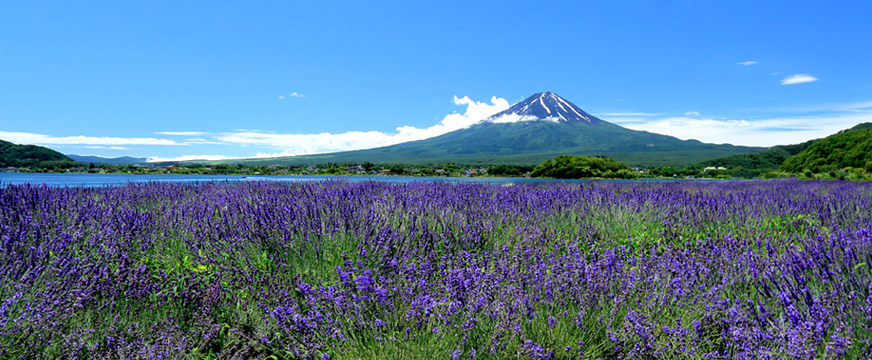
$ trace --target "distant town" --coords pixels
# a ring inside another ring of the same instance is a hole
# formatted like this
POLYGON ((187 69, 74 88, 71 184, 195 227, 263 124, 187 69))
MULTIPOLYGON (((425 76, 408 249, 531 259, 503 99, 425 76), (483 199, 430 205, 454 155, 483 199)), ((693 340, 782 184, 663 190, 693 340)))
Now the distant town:
MULTIPOLYGON (((122 174, 140 174, 219 175, 268 175, 275 176, 322 175, 345 176, 416 176, 439 177, 530 177, 535 166, 513 165, 475 166, 452 164, 442 164, 429 166, 377 165, 367 163, 363 164, 328 164, 312 166, 287 166, 283 165, 251 166, 243 164, 224 164, 212 165, 190 164, 181 165, 177 164, 69 164, 65 166, 47 168, 43 167, 12 167, 0 168, 0 172, 14 172, 29 173, 38 172, 61 173, 122 174)), ((730 178, 725 167, 707 167, 700 169, 684 169, 676 170, 670 167, 650 169, 634 167, 627 173, 611 178, 674 178, 697 179, 716 178, 725 179, 730 178)))

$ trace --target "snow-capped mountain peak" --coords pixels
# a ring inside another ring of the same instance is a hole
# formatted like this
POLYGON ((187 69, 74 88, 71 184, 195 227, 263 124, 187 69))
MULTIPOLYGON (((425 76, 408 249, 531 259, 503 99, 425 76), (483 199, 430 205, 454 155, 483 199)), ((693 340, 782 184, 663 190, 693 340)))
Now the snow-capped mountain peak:
POLYGON ((533 95, 516 104, 513 105, 508 109, 483 120, 487 122, 498 123, 504 123, 526 121, 547 121, 559 123, 570 123, 581 122, 591 124, 596 124, 603 121, 585 112, 575 105, 552 92, 541 92, 533 95))

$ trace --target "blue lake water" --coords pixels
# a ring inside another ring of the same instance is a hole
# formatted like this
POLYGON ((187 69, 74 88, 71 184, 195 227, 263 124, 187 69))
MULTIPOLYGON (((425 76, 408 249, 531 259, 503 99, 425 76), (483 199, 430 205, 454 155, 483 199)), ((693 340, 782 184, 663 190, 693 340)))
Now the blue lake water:
POLYGON ((620 182, 631 181, 677 181, 670 179, 614 180, 572 180, 488 177, 434 177, 412 176, 326 176, 310 175, 284 176, 230 175, 172 175, 168 174, 158 175, 108 174, 73 173, 0 173, 0 188, 10 185, 31 184, 68 187, 73 186, 97 187, 104 186, 123 185, 129 183, 158 182, 246 182, 271 181, 292 183, 297 182, 327 181, 334 180, 352 182, 364 182, 373 181, 393 183, 426 182, 471 183, 479 183, 500 185, 509 183, 516 184, 547 182, 570 182, 615 181, 620 182))
POLYGON ((476 183, 499 184, 515 183, 513 184, 559 181, 585 181, 583 180, 562 180, 518 178, 470 177, 435 177, 375 176, 318 176, 314 175, 296 176, 266 176, 244 175, 142 175, 120 174, 58 173, 0 173, 0 187, 21 184, 43 184, 51 186, 84 186, 93 187, 119 185, 130 183, 155 182, 250 182, 254 181, 301 182, 339 180, 337 181, 359 182, 376 181, 394 183, 423 182, 476 183))

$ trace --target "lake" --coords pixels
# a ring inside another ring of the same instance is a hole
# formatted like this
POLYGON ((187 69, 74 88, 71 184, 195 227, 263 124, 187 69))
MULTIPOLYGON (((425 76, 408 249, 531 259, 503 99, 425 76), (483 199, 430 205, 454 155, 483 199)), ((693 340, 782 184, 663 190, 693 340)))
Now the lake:
MULTIPOLYGON (((353 182, 361 182, 374 181, 394 183, 423 182, 474 183, 494 184, 499 185, 511 183, 516 184, 544 182, 573 182, 596 181, 640 181, 638 180, 573 180, 485 177, 448 177, 396 176, 330 176, 310 175, 268 176, 246 175, 173 175, 169 174, 155 175, 68 173, 0 173, 0 187, 22 184, 43 184, 51 186, 79 186, 94 187, 120 185, 130 183, 153 182, 251 182, 255 181, 300 182, 323 181, 333 180, 353 182)), ((645 181, 675 181, 673 180, 656 180, 646 179, 645 181)))

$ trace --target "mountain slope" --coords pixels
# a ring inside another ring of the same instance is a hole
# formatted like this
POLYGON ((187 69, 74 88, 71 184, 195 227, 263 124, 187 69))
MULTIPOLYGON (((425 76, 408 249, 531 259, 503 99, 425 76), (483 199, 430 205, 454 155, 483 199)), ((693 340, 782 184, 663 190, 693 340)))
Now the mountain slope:
POLYGON ((0 167, 27 167, 40 164, 41 162, 52 161, 63 161, 72 162, 73 160, 61 153, 48 148, 34 145, 19 145, 6 141, 0 140, 0 167))
POLYGON ((325 163, 358 163, 368 161, 374 163, 433 164, 439 163, 536 165, 563 154, 596 156, 603 155, 636 166, 682 166, 724 156, 760 152, 762 148, 707 144, 694 140, 681 140, 674 137, 627 129, 605 121, 585 112, 570 102, 553 93, 547 92, 535 94, 515 105, 472 126, 431 138, 379 148, 328 154, 265 159, 235 160, 227 162, 261 165, 269 164, 302 165, 325 163))
POLYGON ((781 167, 782 170, 794 173, 801 173, 807 171, 814 173, 823 173, 849 167, 872 171, 872 123, 863 123, 849 129, 816 141, 806 149, 786 160, 781 167))
POLYGON ((672 137, 640 131, 629 130, 603 121, 592 130, 591 126, 576 123, 564 124, 548 122, 491 123, 485 122, 472 127, 429 139, 365 151, 370 155, 397 157, 401 156, 456 159, 460 162, 474 162, 478 159, 488 159, 482 163, 504 159, 530 164, 537 164, 556 156, 566 154, 589 155, 603 155, 634 165, 686 164, 728 153, 750 153, 760 150, 753 148, 740 148, 729 145, 714 145, 693 141, 683 141, 672 137))

